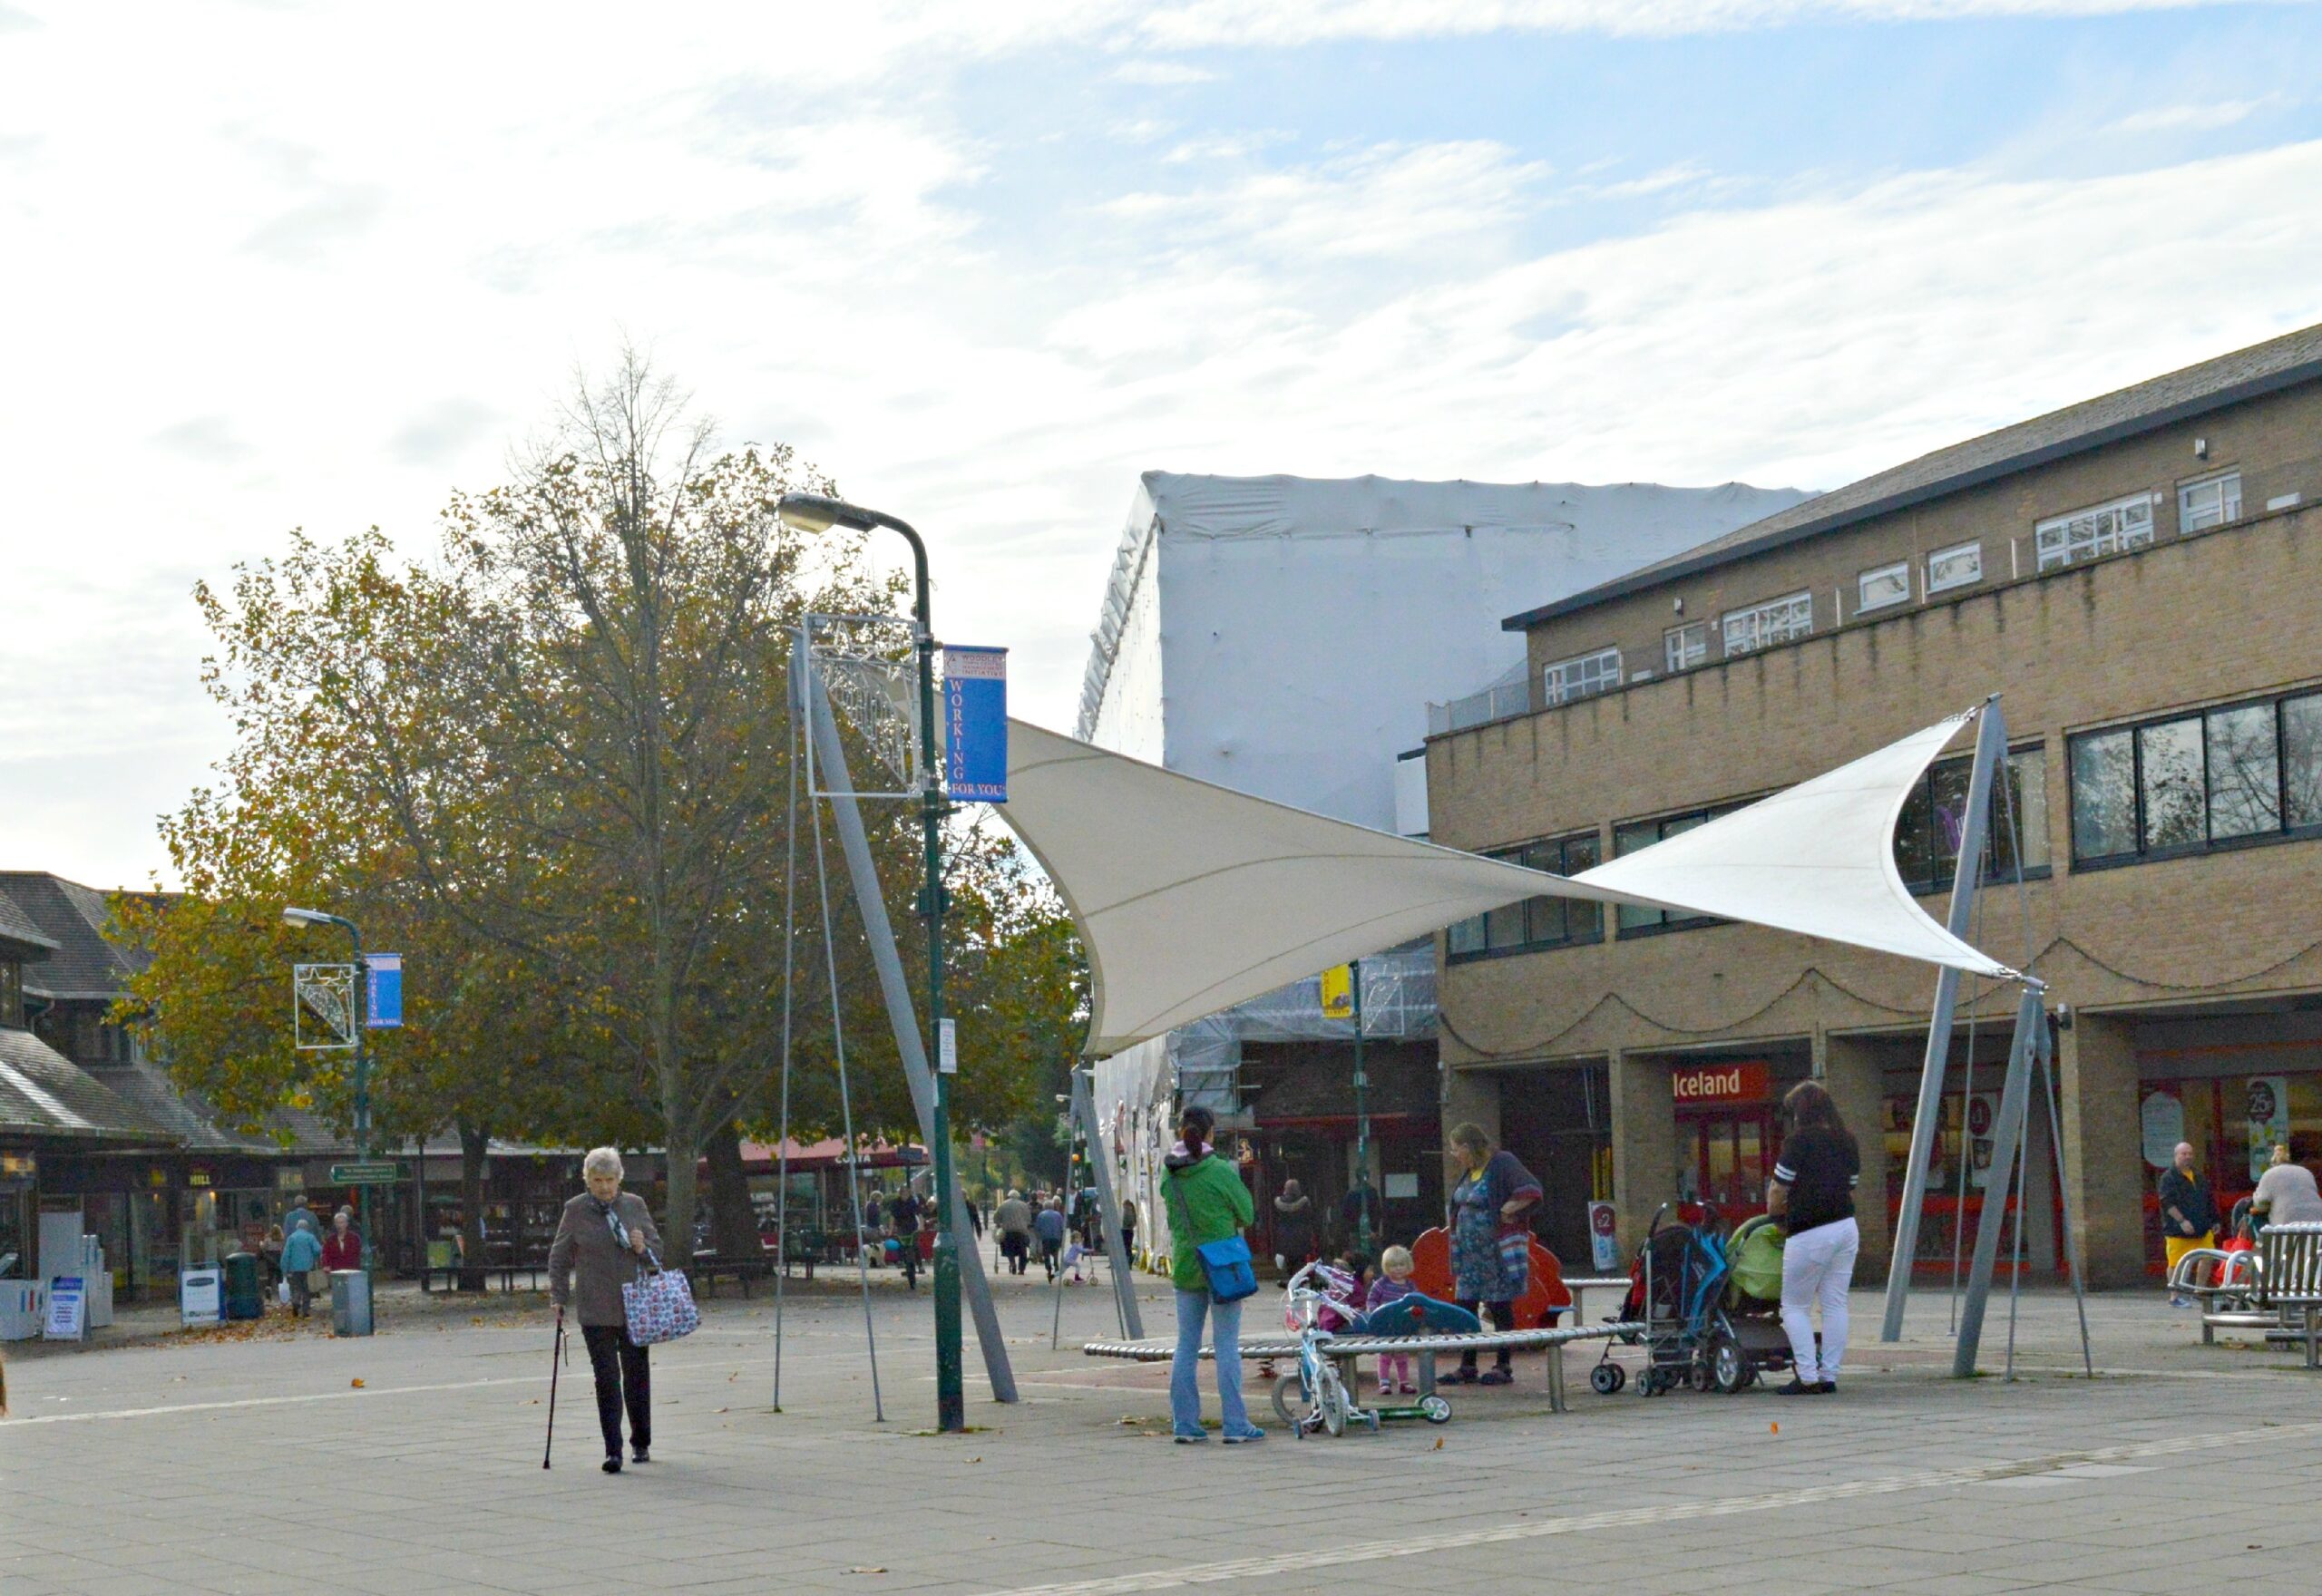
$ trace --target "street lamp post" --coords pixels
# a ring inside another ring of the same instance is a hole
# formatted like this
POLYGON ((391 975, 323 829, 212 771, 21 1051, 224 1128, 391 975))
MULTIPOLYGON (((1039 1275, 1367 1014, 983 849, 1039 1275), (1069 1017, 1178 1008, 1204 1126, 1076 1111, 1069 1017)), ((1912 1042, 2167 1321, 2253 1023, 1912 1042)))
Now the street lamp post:
POLYGON ((939 1431, 956 1433, 965 1430, 960 1275, 950 1124, 950 1076, 940 1068, 944 956, 942 924, 947 898, 942 885, 941 825, 947 810, 937 754, 931 589, 926 548, 918 531, 898 518, 821 495, 785 492, 777 508, 785 521, 812 530, 841 525, 859 531, 882 528, 900 533, 911 546, 914 569, 913 632, 917 667, 921 730, 923 883, 918 908, 927 925, 929 1052, 937 1056, 931 1128, 938 1220, 933 1264, 939 1431))
MULTIPOLYGON (((1354 1042, 1353 1070, 1357 1120, 1357 1155, 1354 1177, 1358 1191, 1368 1190, 1370 1167, 1370 1120, 1367 1110, 1367 1078, 1365 1062, 1361 961, 1356 959, 1349 964, 1354 1042)), ((1356 1251, 1362 1259, 1370 1259, 1372 1231, 1370 1198, 1358 1199, 1356 1227, 1356 1251)))
MULTIPOLYGON (((283 921, 296 927, 335 926, 347 932, 353 945, 353 979, 350 995, 354 1052, 354 1124, 358 1161, 368 1161, 371 1148, 371 1130, 367 1051, 366 1043, 368 1017, 367 989, 368 976, 359 929, 353 920, 338 915, 310 909, 285 907, 283 921)), ((367 1215, 360 1232, 362 1269, 366 1280, 373 1274, 375 1215, 367 1215)))

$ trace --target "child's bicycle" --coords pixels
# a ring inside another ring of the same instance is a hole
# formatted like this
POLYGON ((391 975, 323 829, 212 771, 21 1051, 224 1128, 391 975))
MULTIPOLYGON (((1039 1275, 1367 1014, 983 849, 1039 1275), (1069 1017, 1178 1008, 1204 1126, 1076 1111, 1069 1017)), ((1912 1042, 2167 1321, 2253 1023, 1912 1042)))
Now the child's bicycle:
MULTIPOLYGON (((1361 1336, 1372 1328, 1353 1301, 1361 1281, 1340 1269, 1316 1261, 1302 1267, 1287 1284, 1287 1319, 1299 1337, 1298 1369, 1276 1379, 1271 1396, 1276 1412, 1299 1439, 1320 1430, 1335 1438, 1342 1435, 1350 1423, 1365 1425, 1375 1434, 1383 1420, 1423 1419, 1439 1425, 1449 1421, 1452 1411, 1447 1399, 1431 1393, 1410 1404, 1364 1408, 1349 1387, 1331 1345, 1341 1332, 1361 1336)), ((1407 1334, 1420 1323, 1406 1312, 1399 1333, 1407 1334)))

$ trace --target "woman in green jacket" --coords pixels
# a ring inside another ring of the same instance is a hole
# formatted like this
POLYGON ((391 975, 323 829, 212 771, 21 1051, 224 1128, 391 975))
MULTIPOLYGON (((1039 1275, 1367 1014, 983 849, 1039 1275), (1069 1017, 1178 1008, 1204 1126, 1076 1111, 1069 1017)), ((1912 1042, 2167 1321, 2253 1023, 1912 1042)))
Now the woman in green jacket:
POLYGON ((1244 1301, 1215 1302, 1197 1249, 1205 1244, 1238 1236, 1254 1220, 1254 1203, 1238 1171, 1208 1144, 1215 1124, 1212 1112, 1193 1105, 1181 1115, 1181 1143, 1166 1157, 1163 1195, 1170 1224, 1178 1339, 1173 1361, 1170 1391, 1174 1437, 1179 1445, 1205 1441, 1197 1377, 1205 1317, 1212 1322, 1224 1439, 1226 1445, 1263 1440, 1263 1431, 1251 1423, 1244 1398, 1238 1328, 1244 1301))

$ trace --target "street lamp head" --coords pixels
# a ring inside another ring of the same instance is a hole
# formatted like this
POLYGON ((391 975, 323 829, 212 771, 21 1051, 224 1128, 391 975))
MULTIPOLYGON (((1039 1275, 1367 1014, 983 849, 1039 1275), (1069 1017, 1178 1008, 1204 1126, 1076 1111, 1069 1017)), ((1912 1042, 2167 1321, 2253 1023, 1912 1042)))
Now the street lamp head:
POLYGON ((303 908, 285 906, 282 918, 286 924, 299 927, 312 927, 335 923, 337 918, 322 911, 303 908))
POLYGON ((869 530, 881 522, 871 513, 836 498, 792 491, 784 495, 778 504, 778 512, 786 522, 808 531, 824 531, 839 525, 856 530, 869 530))

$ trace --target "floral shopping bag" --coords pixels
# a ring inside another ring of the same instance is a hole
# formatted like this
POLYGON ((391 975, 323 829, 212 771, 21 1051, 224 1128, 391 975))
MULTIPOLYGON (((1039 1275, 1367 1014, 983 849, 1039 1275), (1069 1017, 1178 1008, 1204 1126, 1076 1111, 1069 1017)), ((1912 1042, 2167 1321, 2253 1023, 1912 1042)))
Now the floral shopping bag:
POLYGON ((621 1286, 629 1338, 640 1348, 680 1338, 698 1328, 701 1320, 684 1272, 663 1269, 649 1251, 650 1272, 640 1269, 637 1279, 621 1286))

